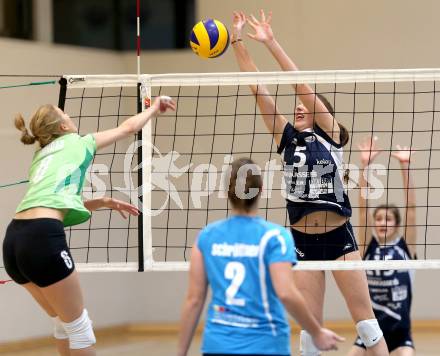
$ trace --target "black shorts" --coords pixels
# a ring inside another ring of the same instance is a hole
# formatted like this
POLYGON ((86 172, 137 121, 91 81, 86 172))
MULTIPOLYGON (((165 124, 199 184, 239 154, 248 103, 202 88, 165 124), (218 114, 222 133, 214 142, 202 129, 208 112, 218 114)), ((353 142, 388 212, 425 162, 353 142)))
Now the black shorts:
POLYGON ((32 282, 41 287, 45 287, 55 283, 69 276, 75 269, 74 263, 67 244, 63 223, 59 220, 47 218, 21 220, 15 219, 8 226, 3 243, 3 258, 5 269, 8 274, 16 283, 21 284, 32 282))
MULTIPOLYGON (((414 349, 414 344, 412 338, 410 329, 396 329, 392 331, 383 331, 385 340, 388 347, 389 353, 400 347, 410 347, 414 349)), ((355 342, 354 345, 365 349, 366 348, 361 339, 358 337, 355 342)))
POLYGON ((353 229, 350 222, 347 222, 337 228, 322 234, 307 234, 292 228, 291 231, 294 239, 298 261, 332 260, 335 260, 348 253, 359 250, 354 236, 353 229))

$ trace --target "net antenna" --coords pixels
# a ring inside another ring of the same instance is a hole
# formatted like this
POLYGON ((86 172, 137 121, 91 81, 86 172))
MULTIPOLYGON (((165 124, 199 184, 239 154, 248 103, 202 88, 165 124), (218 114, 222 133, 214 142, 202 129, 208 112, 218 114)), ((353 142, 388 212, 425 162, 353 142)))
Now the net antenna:
POLYGON ((137 74, 140 80, 141 70, 141 63, 140 59, 141 51, 141 38, 140 19, 140 0, 136 0, 136 11, 137 31, 137 37, 136 41, 137 45, 137 74))
MULTIPOLYGON (((379 136, 383 153, 372 170, 378 185, 373 191, 382 194, 369 194, 368 207, 392 202, 401 209, 405 209, 405 195, 401 184, 400 167, 388 157, 395 151, 394 143, 410 147, 416 158, 411 160, 409 169, 416 183, 417 241, 418 260, 336 261, 302 261, 296 268, 306 270, 335 270, 358 269, 362 270, 421 269, 440 268, 440 226, 436 220, 439 212, 440 186, 436 185, 440 168, 440 101, 436 100, 440 69, 407 70, 318 71, 239 73, 200 73, 141 75, 100 75, 64 75, 67 85, 66 103, 71 103, 84 133, 105 125, 115 125, 109 118, 129 116, 130 111, 148 108, 152 96, 169 95, 177 101, 178 110, 154 120, 142 130, 142 134, 97 156, 109 165, 106 174, 91 174, 90 184, 93 192, 98 193, 99 181, 105 181, 112 194, 122 194, 121 199, 136 201, 141 186, 143 219, 138 225, 124 225, 112 215, 105 220, 93 214, 90 225, 84 228, 89 236, 78 246, 76 235, 82 232, 73 230, 70 241, 83 261, 78 268, 85 270, 186 270, 191 249, 200 230, 209 223, 229 216, 231 211, 224 190, 224 181, 231 158, 250 157, 260 165, 265 182, 260 207, 260 216, 288 227, 282 159, 272 153, 277 151, 272 136, 267 131, 248 85, 266 85, 274 97, 280 112, 291 121, 294 113, 294 103, 301 99, 292 92, 292 85, 308 83, 334 103, 336 118, 349 129, 352 144, 345 146, 344 159, 350 170, 350 182, 344 186, 350 198, 353 209, 352 223, 356 232, 358 226, 359 158, 357 143, 367 135, 379 136), (129 161, 128 157, 137 158, 134 165, 120 163, 129 161), (129 177, 130 184, 119 183, 121 175, 123 183, 129 177), (140 240, 132 240, 133 230, 140 240)), ((362 237, 358 237, 358 243, 363 244, 362 237)))

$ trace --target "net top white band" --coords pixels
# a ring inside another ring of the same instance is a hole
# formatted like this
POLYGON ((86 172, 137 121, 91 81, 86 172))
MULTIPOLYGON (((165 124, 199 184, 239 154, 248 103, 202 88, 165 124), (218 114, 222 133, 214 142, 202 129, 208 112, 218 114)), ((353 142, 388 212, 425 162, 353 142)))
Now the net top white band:
MULTIPOLYGON (((144 84, 152 87, 183 86, 216 86, 262 84, 268 85, 273 84, 293 84, 314 83, 318 84, 333 83, 369 83, 392 82, 430 82, 440 80, 440 69, 436 68, 426 69, 396 69, 360 70, 314 71, 274 72, 236 72, 214 73, 188 73, 141 75, 139 80, 144 84)), ((138 83, 139 77, 135 75, 66 75, 68 88, 91 88, 114 87, 135 87, 138 83)))
MULTIPOLYGON (((440 260, 402 260, 372 261, 359 260, 357 261, 303 261, 298 263, 294 268, 296 270, 382 270, 405 270, 440 269, 440 260)), ((137 271, 138 267, 137 263, 114 263, 110 264, 104 263, 79 263, 77 265, 79 272, 104 272, 123 271, 130 272, 137 271)), ((189 270, 189 262, 157 262, 149 263, 146 260, 145 271, 185 271, 189 270)))

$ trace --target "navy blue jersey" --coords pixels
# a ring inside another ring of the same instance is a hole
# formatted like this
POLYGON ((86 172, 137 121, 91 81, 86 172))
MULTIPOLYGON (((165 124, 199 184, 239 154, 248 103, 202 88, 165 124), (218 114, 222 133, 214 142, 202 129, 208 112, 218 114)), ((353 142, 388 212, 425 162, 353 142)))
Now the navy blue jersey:
MULTIPOLYGON (((374 270, 372 271, 367 271, 367 276, 371 300, 375 315, 378 320, 382 330, 385 332, 397 329, 409 329, 411 324, 410 321, 410 313, 412 298, 412 287, 413 273, 407 270, 374 270)), ((407 245, 403 237, 398 238, 381 246, 376 239, 373 237, 367 248, 364 258, 366 260, 406 260, 411 259, 407 245)))
POLYGON ((286 123, 278 151, 280 155, 284 150, 284 177, 286 185, 286 193, 287 207, 291 224, 297 222, 304 216, 315 211, 334 211, 343 216, 351 217, 351 206, 343 186, 344 173, 343 166, 343 153, 342 146, 334 142, 322 129, 315 125, 314 131, 308 130, 300 132, 295 129, 292 124, 286 123))

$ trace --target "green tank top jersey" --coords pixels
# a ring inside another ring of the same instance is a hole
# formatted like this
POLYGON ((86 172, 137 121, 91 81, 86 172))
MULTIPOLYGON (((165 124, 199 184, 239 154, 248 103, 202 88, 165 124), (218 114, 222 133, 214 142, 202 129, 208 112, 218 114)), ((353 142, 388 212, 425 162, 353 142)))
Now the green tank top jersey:
POLYGON ((65 212, 64 219, 64 226, 69 226, 79 224, 89 219, 91 214, 84 206, 81 196, 86 172, 93 159, 96 149, 96 145, 94 137, 90 134, 82 137, 75 133, 71 133, 62 136, 56 139, 46 146, 35 153, 32 163, 29 176, 29 187, 25 196, 15 212, 20 212, 31 208, 40 207, 44 207, 62 210, 65 212))

